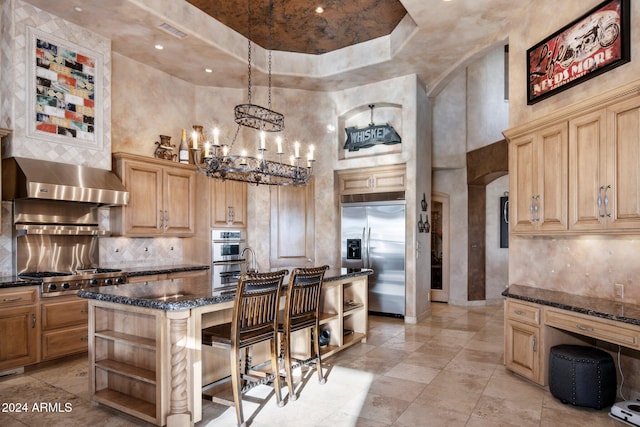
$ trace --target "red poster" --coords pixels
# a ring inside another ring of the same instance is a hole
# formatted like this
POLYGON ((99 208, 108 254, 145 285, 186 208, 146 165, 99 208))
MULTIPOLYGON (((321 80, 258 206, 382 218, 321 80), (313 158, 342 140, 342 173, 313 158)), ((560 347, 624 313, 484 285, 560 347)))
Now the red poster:
POLYGON ((630 60, 629 32, 629 0, 608 0, 527 51, 528 73, 529 80, 528 91, 528 104, 532 104, 580 82, 616 67, 630 60))

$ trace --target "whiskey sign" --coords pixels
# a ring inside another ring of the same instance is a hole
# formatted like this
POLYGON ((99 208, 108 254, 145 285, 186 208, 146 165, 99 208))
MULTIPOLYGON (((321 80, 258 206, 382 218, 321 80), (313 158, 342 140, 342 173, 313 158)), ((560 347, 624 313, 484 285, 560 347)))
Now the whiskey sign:
POLYGON ((355 151, 365 148, 369 148, 375 145, 380 144, 391 145, 401 143, 401 138, 394 128, 390 124, 380 125, 375 125, 373 122, 373 111, 374 105, 370 105, 372 122, 366 128, 349 127, 344 129, 347 135, 346 142, 344 146, 344 150, 355 151))

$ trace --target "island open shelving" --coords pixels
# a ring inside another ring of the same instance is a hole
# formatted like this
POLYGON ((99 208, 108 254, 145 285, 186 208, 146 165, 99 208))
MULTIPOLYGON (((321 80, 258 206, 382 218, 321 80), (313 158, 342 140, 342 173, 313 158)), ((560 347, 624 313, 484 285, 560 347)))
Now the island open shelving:
POLYGON ((130 307, 121 310, 108 303, 94 302, 91 308, 90 319, 90 334, 91 338, 89 353, 90 358, 91 392, 94 400, 149 422, 159 425, 165 424, 163 417, 166 401, 162 393, 160 371, 158 367, 162 365, 165 352, 162 351, 163 337, 163 312, 144 308, 130 307))
POLYGON ((368 289, 368 281, 366 276, 348 277, 328 280, 324 282, 321 300, 320 329, 330 331, 329 344, 321 348, 321 356, 326 357, 357 343, 366 342, 368 325, 368 301, 367 297, 368 289))

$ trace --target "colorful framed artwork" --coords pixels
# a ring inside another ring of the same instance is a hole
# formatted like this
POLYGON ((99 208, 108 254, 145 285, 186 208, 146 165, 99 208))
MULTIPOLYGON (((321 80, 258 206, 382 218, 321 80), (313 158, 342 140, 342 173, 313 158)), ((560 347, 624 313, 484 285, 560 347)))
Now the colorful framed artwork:
POLYGON ((527 103, 530 105, 535 103, 630 61, 630 0, 607 0, 572 22, 527 50, 527 76, 528 80, 527 103))
POLYGON ((102 149, 102 127, 103 123, 102 98, 102 57, 98 53, 33 28, 28 28, 28 48, 27 61, 30 73, 27 86, 28 93, 27 135, 35 138, 77 145, 85 148, 102 149))

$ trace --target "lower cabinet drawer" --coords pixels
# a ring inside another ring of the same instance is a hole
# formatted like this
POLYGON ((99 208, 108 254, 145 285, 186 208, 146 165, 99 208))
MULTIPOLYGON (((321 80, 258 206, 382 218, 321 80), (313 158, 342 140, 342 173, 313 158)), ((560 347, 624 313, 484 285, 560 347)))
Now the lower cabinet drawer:
POLYGON ((73 328, 69 328, 48 332, 42 333, 42 361, 82 352, 87 351, 88 347, 88 327, 86 325, 73 328))
POLYGON ((507 318, 522 322, 528 323, 534 325, 539 325, 541 320, 541 315, 540 317, 541 309, 539 305, 532 305, 522 302, 516 302, 507 298, 506 302, 505 311, 507 318))
POLYGON ((69 301, 42 302, 41 306, 42 308, 41 317, 43 330, 48 330, 77 325, 87 325, 88 321, 88 303, 86 299, 75 298, 69 301))
POLYGON ((600 319, 594 320, 593 316, 589 316, 551 309, 546 309, 545 324, 549 326, 602 340, 627 347, 640 349, 640 328, 629 326, 620 322, 615 322, 604 319, 600 319))

